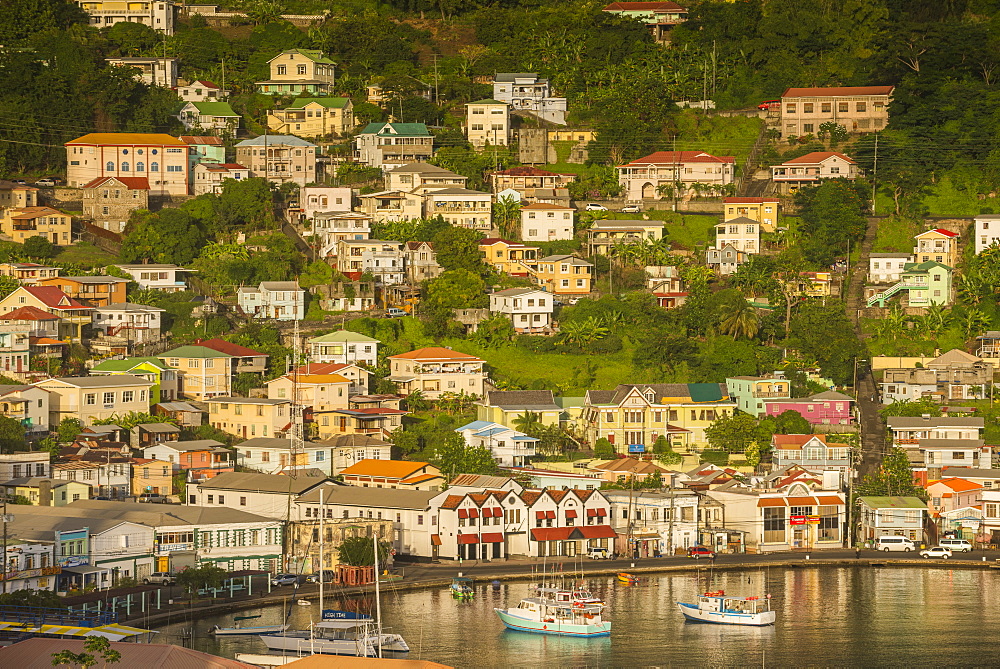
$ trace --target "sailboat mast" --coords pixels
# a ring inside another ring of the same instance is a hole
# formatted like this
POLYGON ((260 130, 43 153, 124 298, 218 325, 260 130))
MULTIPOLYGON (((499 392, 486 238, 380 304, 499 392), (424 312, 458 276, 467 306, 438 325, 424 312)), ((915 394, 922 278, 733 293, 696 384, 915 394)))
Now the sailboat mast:
POLYGON ((381 638, 382 634, 379 576, 378 545, 378 534, 373 531, 374 562, 375 576, 376 612, 376 633, 377 657, 382 658, 381 638))
POLYGON ((325 528, 324 524, 325 514, 325 497, 326 487, 324 485, 320 487, 320 497, 319 546, 319 567, 318 571, 319 577, 319 607, 322 620, 324 606, 325 559, 325 528))

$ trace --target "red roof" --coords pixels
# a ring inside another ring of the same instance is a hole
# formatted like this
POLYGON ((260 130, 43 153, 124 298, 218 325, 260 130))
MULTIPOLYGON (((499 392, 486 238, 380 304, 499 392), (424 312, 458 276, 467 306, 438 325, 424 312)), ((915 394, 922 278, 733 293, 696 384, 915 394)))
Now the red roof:
POLYGON ((735 158, 731 156, 726 156, 718 157, 704 152, 696 151, 659 151, 633 161, 624 166, 659 164, 710 163, 735 163, 735 158))
POLYGON ((131 190, 150 190, 148 179, 144 177, 117 177, 107 176, 105 177, 99 177, 89 182, 83 186, 84 189, 95 188, 99 187, 110 181, 115 180, 119 182, 131 190))
MULTIPOLYGON (((938 229, 933 229, 926 232, 934 232, 951 238, 958 237, 960 234, 944 229, 936 228, 938 229)), ((925 232, 920 234, 926 234, 925 232)))
POLYGON ((888 86, 839 87, 821 87, 799 88, 789 88, 782 94, 782 98, 791 97, 847 96, 870 95, 891 95, 895 87, 890 85, 888 86))
POLYGON ((185 143, 191 145, 196 145, 200 144, 205 145, 213 145, 222 146, 222 142, 221 138, 212 136, 180 136, 179 139, 185 143))
POLYGON ((236 357, 248 357, 267 356, 265 354, 243 346, 217 338, 213 338, 206 340, 196 340, 196 344, 203 346, 210 349, 236 357))
POLYGON ((933 482, 936 483, 940 483, 950 488, 956 492, 966 492, 983 489, 983 486, 964 479, 952 477, 933 482))
POLYGON ((58 309, 93 309, 69 297, 61 290, 54 286, 25 286, 21 288, 26 291, 48 307, 58 309))
POLYGON ((231 170, 247 170, 248 168, 240 164, 234 163, 224 163, 219 166, 231 170))
POLYGON ((621 11, 636 10, 685 11, 686 13, 687 9, 680 6, 673 2, 665 1, 660 1, 656 2, 614 2, 604 7, 602 11, 610 11, 617 10, 621 11))
POLYGON ((58 320, 59 317, 55 315, 32 306, 25 306, 16 309, 6 314, 0 316, 0 320, 21 320, 25 321, 46 320, 58 320))
MULTIPOLYGON (((502 170, 491 173, 494 175, 509 176, 576 176, 571 174, 561 173, 557 173, 530 166, 520 166, 506 170, 502 170)), ((659 3, 633 3, 636 4, 661 4, 659 3)))
POLYGON ((209 87, 216 88, 220 88, 218 85, 208 80, 197 80, 189 85, 202 84, 209 87))
POLYGON ((787 161, 782 165, 795 164, 815 164, 820 163, 832 157, 838 157, 852 164, 856 162, 844 154, 837 152, 812 152, 787 161))
POLYGON ((390 359, 439 360, 464 360, 481 361, 481 359, 471 355, 442 347, 427 347, 406 353, 390 356, 390 359))
POLYGON ((815 438, 826 444, 826 435, 802 434, 774 434, 773 438, 775 445, 791 445, 800 446, 815 438))
POLYGON ((755 203, 774 202, 780 202, 780 198, 758 197, 728 197, 723 199, 723 202, 727 204, 755 203))

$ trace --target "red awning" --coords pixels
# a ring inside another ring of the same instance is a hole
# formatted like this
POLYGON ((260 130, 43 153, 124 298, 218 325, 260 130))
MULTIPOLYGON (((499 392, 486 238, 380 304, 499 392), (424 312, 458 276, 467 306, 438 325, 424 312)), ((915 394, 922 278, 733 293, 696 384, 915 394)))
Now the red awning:
POLYGON ((493 517, 498 518, 503 516, 503 512, 502 508, 498 507, 494 507, 493 509, 492 507, 493 517))
POLYGON ((469 509, 468 513, 470 518, 479 518, 479 510, 477 509, 469 509))
POLYGON ((602 508, 598 508, 600 509, 597 509, 597 514, 599 517, 603 517, 607 516, 607 509, 602 508))
POLYGON ((489 508, 483 508, 482 510, 482 514, 483 518, 488 518, 492 517, 492 510, 489 508))
POLYGON ((438 546, 442 545, 442 541, 440 535, 436 534, 433 534, 431 538, 433 547, 434 546, 438 546))
POLYGON ((572 509, 568 510, 566 510, 565 514, 566 518, 577 518, 578 516, 577 511, 572 509))
POLYGON ((546 512, 544 511, 537 511, 536 514, 536 519, 544 519, 546 516, 546 512))
POLYGON ((461 534, 457 536, 458 540, 458 544, 462 545, 465 544, 475 544, 479 543, 479 534, 461 534))
POLYGON ((574 528, 565 527, 567 528, 533 528, 531 531, 532 539, 536 541, 545 541, 568 540, 574 528))
POLYGON ((504 538, 502 533, 483 533, 481 536, 481 543, 503 543, 504 538))
POLYGON ((548 519, 555 519, 556 517, 556 512, 554 511, 546 511, 544 516, 548 519))
POLYGON ((614 538, 616 534, 612 527, 608 525, 598 525, 594 526, 584 526, 577 528, 583 538, 587 539, 602 538, 614 538))
POLYGON ((467 509, 459 509, 458 512, 458 517, 461 518, 468 518, 469 514, 467 509))
POLYGON ((585 514, 589 517, 595 517, 599 515, 597 509, 587 509, 585 514))

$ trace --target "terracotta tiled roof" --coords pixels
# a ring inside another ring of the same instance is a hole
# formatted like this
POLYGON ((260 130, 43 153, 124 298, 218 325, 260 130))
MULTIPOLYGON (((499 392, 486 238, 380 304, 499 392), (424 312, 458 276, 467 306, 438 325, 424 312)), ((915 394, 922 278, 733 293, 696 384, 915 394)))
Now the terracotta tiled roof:
POLYGON ((441 505, 441 508, 446 509, 453 509, 457 508, 464 498, 462 495, 449 495, 444 501, 441 505))
POLYGON ((112 180, 116 180, 131 190, 150 190, 148 179, 144 177, 115 177, 107 176, 105 177, 99 177, 85 184, 82 188, 87 189, 96 188, 112 180))
POLYGON ((983 486, 961 478, 948 478, 933 482, 934 483, 940 483, 950 488, 955 492, 967 492, 982 489, 983 486))
POLYGON ((814 164, 819 163, 831 157, 838 157, 854 165, 855 161, 849 157, 839 152, 812 152, 785 162, 782 165, 795 164, 814 164))
POLYGON ((481 361, 477 357, 442 347, 427 347, 406 353, 390 356, 390 359, 434 360, 460 360, 481 361))
POLYGON ((32 306, 23 306, 0 316, 0 320, 23 320, 27 321, 46 320, 58 320, 59 317, 55 315, 32 306))
POLYGON ((791 445, 800 446, 814 438, 826 443, 826 436, 818 434, 774 434, 773 438, 775 445, 791 445))
POLYGON ((542 491, 524 491, 521 495, 521 499, 529 506, 533 505, 542 495, 542 491))
MULTIPOLYGON (((163 133, 90 133, 65 143, 66 145, 87 144, 117 146, 131 146, 135 145, 146 146, 154 146, 158 145, 175 146, 185 144, 182 140, 163 133)), ((216 138, 220 145, 221 140, 216 138)))
POLYGON ((659 151, 637 159, 624 166, 635 166, 655 164, 712 163, 735 163, 735 158, 731 156, 726 156, 718 157, 704 152, 696 151, 659 151))
POLYGON ((889 86, 838 87, 789 88, 782 94, 782 98, 791 97, 847 96, 868 95, 891 95, 895 86, 889 86))
POLYGON ((250 357, 267 356, 265 354, 243 346, 217 338, 213 338, 206 340, 196 340, 195 343, 219 352, 225 353, 234 357, 250 357))
POLYGON ((547 489, 546 491, 549 495, 554 501, 559 502, 566 496, 567 492, 566 490, 547 489))

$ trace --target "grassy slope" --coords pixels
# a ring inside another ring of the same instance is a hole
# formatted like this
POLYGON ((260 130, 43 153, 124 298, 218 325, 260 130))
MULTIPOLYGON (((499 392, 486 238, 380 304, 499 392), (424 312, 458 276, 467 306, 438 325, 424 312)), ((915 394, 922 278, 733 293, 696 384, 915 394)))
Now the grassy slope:
POLYGON ((920 226, 915 222, 894 217, 880 220, 878 224, 876 239, 873 248, 873 252, 877 253, 898 252, 896 253, 912 252, 914 241, 913 237, 920 232, 920 226))
POLYGON ((120 261, 117 257, 87 242, 80 242, 68 247, 62 247, 54 259, 54 263, 70 264, 91 267, 101 267, 120 261))

